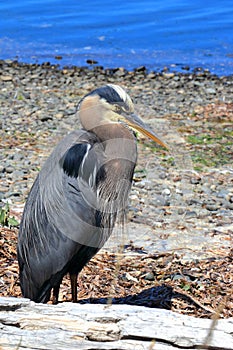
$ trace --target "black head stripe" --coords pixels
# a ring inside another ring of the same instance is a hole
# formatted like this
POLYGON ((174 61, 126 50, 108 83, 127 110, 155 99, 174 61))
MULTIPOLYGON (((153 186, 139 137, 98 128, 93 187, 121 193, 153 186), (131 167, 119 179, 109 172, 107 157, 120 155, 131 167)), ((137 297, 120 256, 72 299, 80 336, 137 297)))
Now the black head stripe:
POLYGON ((116 105, 116 104, 123 108, 125 111, 129 111, 131 107, 130 108, 129 102, 129 98, 125 91, 120 87, 116 85, 113 85, 109 84, 96 89, 92 91, 83 97, 79 103, 77 108, 78 110, 82 102, 85 98, 89 96, 97 95, 101 98, 99 99, 104 99, 107 103, 116 105))
POLYGON ((100 98, 101 98, 105 99, 108 103, 113 104, 117 103, 122 104, 126 103, 113 87, 107 85, 96 89, 89 94, 89 96, 92 95, 96 94, 100 96, 100 98))

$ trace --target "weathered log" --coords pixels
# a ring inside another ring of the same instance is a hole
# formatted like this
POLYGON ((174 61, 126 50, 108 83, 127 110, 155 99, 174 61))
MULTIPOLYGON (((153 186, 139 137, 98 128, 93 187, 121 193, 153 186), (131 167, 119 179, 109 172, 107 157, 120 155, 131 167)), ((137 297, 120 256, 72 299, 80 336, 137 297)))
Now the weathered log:
POLYGON ((27 299, 11 298, 0 298, 0 350, 17 349, 46 349, 50 350, 97 349, 123 349, 127 350, 134 349, 138 350, 149 349, 161 350, 182 348, 187 349, 233 349, 233 318, 217 320, 213 328, 213 321, 208 319, 201 319, 172 312, 167 310, 125 305, 110 305, 61 303, 57 305, 36 304, 27 299))

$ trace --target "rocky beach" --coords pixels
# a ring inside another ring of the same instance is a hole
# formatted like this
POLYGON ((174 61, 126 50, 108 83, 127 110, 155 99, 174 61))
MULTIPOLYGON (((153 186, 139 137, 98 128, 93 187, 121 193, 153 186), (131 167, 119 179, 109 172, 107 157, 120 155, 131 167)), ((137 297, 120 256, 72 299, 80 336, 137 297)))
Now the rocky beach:
MULTIPOLYGON (((84 95, 97 87, 109 83, 121 85, 129 94, 135 104, 135 110, 170 147, 167 151, 138 135, 138 159, 129 204, 128 223, 123 234, 118 226, 112 237, 100 254, 90 262, 80 277, 80 299, 107 297, 108 293, 126 298, 135 293, 146 293, 145 288, 157 288, 162 286, 174 288, 173 293, 183 293, 183 303, 173 302, 173 309, 203 317, 210 317, 213 310, 218 311, 222 318, 232 316, 233 300, 231 290, 232 277, 233 193, 233 76, 218 77, 203 69, 190 70, 186 66, 183 73, 175 73, 166 68, 161 72, 148 72, 144 66, 128 72, 124 68, 106 69, 100 66, 86 67, 61 67, 47 63, 41 64, 26 64, 10 61, 0 61, 1 150, 0 177, 0 187, 1 213, 5 215, 0 232, 0 295, 20 295, 17 274, 16 247, 17 227, 27 195, 39 170, 57 142, 69 132, 80 127, 76 114, 77 103, 84 95), (106 283, 91 280, 93 273, 104 279, 106 283), (110 290, 114 279, 117 279, 115 291, 110 290), (115 258, 119 256, 120 262, 115 258)), ((145 304, 150 299, 151 306, 158 306, 157 293, 143 298, 145 304)), ((67 298, 68 281, 64 281, 61 298, 67 298)))

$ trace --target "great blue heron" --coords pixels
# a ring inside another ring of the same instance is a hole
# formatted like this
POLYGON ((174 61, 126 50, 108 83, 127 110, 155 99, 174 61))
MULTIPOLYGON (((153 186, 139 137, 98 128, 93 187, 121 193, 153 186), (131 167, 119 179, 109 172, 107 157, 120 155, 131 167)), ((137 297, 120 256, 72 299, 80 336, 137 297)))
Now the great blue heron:
POLYGON ((46 303, 50 298, 51 291, 53 288, 53 302, 57 304, 60 285, 65 274, 70 273, 72 296, 73 303, 77 301, 77 276, 84 266, 98 251, 110 236, 117 218, 123 216, 131 186, 137 155, 137 150, 135 134, 129 126, 143 133, 161 145, 167 147, 142 120, 134 114, 134 107, 129 95, 119 86, 110 84, 99 88, 86 95, 78 104, 78 113, 83 129, 72 132, 58 144, 43 166, 33 185, 27 200, 20 226, 17 249, 20 274, 20 283, 23 296, 35 301, 46 303))

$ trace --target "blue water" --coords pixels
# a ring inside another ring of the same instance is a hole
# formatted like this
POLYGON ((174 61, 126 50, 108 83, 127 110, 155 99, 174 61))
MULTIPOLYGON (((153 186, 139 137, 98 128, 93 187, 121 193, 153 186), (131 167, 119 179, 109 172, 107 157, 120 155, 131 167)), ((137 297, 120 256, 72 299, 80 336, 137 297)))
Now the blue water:
POLYGON ((94 60, 106 68, 123 67, 130 70, 144 64, 149 70, 161 71, 165 66, 172 70, 180 70, 185 66, 205 68, 218 75, 228 75, 233 74, 233 0, 227 0, 155 0, 111 1, 105 0, 99 1, 91 0, 87 1, 69 0, 64 1, 58 0, 0 0, 0 59, 17 59, 24 62, 36 62, 41 63, 47 61, 63 65, 74 65, 83 66, 88 65, 87 60, 94 60))

